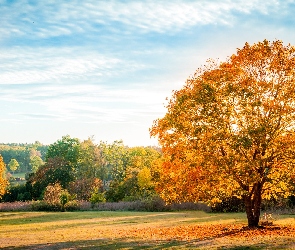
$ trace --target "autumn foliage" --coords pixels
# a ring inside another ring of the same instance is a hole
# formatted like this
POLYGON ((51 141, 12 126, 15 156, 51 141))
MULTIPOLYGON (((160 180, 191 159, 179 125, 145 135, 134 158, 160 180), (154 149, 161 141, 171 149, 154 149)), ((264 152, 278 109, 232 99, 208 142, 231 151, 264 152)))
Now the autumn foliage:
POLYGON ((247 43, 226 61, 219 63, 209 60, 207 65, 199 69, 195 73, 186 83, 182 89, 174 92, 167 106, 167 112, 164 117, 155 121, 151 130, 151 136, 157 136, 162 148, 165 158, 162 168, 158 190, 162 198, 169 202, 196 201, 201 200, 213 203, 227 197, 236 196, 244 199, 249 227, 258 226, 262 199, 289 195, 294 186, 295 140, 295 48, 290 45, 284 46, 281 41, 268 42, 267 40, 251 45, 247 43))
POLYGON ((1 197, 1 196, 5 194, 7 185, 8 185, 8 182, 5 177, 5 164, 1 155, 0 156, 0 199, 1 197))

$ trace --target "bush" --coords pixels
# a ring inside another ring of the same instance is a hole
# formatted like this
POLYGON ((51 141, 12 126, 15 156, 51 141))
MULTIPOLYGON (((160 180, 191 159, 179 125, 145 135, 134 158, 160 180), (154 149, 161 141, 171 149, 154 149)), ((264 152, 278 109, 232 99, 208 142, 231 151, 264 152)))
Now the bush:
POLYGON ((109 188, 106 192, 105 195, 107 201, 110 202, 118 202, 123 200, 125 196, 125 191, 123 187, 122 183, 116 180, 112 180, 114 181, 111 181, 109 188))
MULTIPOLYGON (((171 204, 167 205, 157 194, 153 196, 143 200, 113 202, 97 203, 91 206, 92 210, 107 211, 140 211, 159 212, 170 211, 191 210, 201 210, 207 212, 211 211, 211 208, 207 204, 203 203, 189 203, 175 204, 171 204)), ((87 202, 84 202, 83 208, 80 208, 86 210, 90 209, 90 206, 87 206, 87 202)))
POLYGON ((206 212, 210 212, 210 207, 203 203, 187 203, 166 205, 163 200, 158 197, 154 197, 154 199, 142 201, 124 202, 113 202, 97 203, 94 205, 87 201, 83 201, 71 200, 66 203, 62 209, 61 204, 49 204, 44 201, 19 202, 5 203, 0 203, 0 211, 56 211, 54 212, 61 211, 78 211, 76 210, 88 211, 92 210, 97 211, 155 211, 159 212, 164 211, 170 211, 193 210, 201 210, 206 212))
POLYGON ((72 210, 76 210, 77 205, 73 205, 74 203, 67 205, 72 199, 71 195, 69 193, 66 189, 63 189, 59 183, 57 183, 53 185, 48 185, 45 190, 44 195, 43 201, 38 204, 36 204, 36 208, 37 210, 54 211, 65 211, 67 208, 72 210), (74 206, 75 208, 71 207, 74 206))
POLYGON ((80 204, 76 201, 70 201, 65 204, 63 208, 61 204, 49 204, 43 201, 33 201, 31 204, 31 210, 34 211, 52 211, 56 212, 65 211, 75 211, 80 210, 80 204))
POLYGON ((70 193, 76 195, 77 199, 80 200, 89 200, 93 192, 97 192, 96 191, 101 189, 102 187, 102 182, 100 179, 96 178, 87 178, 76 180, 70 183, 68 189, 70 193))
POLYGON ((63 190, 60 184, 58 183, 57 183, 53 185, 48 185, 45 190, 44 195, 44 199, 43 197, 44 202, 50 205, 53 205, 60 204, 60 199, 61 193, 63 190))
POLYGON ((92 206, 93 206, 98 203, 105 202, 106 202, 106 200, 104 194, 105 193, 98 192, 94 192, 91 194, 90 201, 92 206))
POLYGON ((67 190, 62 190, 60 194, 59 200, 63 211, 65 210, 65 205, 71 200, 71 196, 67 190))
POLYGON ((75 200, 74 200, 67 202, 64 206, 64 210, 67 211, 76 211, 81 209, 80 206, 79 202, 75 200))
POLYGON ((12 211, 30 211, 32 210, 32 206, 31 202, 6 202, 4 203, 0 203, 0 210, 1 212, 12 211))
POLYGON ((159 211, 169 211, 171 210, 171 206, 170 205, 166 205, 163 199, 162 200, 159 196, 155 195, 156 196, 149 197, 148 199, 142 200, 143 204, 144 211, 158 212, 159 211))
POLYGON ((32 200, 31 193, 27 192, 23 192, 25 193, 18 193, 17 200, 18 201, 27 201, 32 200))
POLYGON ((207 212, 211 212, 212 210, 210 206, 209 206, 205 203, 200 202, 196 203, 190 202, 184 202, 184 203, 177 204, 179 203, 174 203, 170 205, 172 211, 176 211, 191 210, 198 210, 207 212))
POLYGON ((50 204, 44 201, 40 201, 41 200, 37 201, 33 201, 31 207, 33 211, 62 211, 62 208, 60 204, 50 204))
POLYGON ((14 186, 10 186, 7 191, 3 196, 1 199, 1 201, 8 202, 23 201, 27 201, 32 200, 31 194, 27 188, 28 187, 24 184, 18 184, 14 186))

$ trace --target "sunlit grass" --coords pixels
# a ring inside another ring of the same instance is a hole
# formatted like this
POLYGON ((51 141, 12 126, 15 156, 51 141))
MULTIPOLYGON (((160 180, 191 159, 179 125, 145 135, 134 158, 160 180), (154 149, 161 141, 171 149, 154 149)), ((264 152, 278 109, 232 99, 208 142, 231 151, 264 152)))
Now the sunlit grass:
MULTIPOLYGON (((259 233, 256 238, 254 233, 251 242, 247 241, 247 233, 229 235, 223 234, 223 230, 241 228, 246 225, 246 216, 242 213, 221 214, 211 213, 206 213, 201 211, 169 212, 92 212, 66 212, 62 213, 46 212, 0 212, 0 246, 4 249, 33 249, 31 248, 46 249, 166 249, 188 249, 192 248, 211 249, 224 248, 236 246, 248 246, 253 248, 244 248, 247 249, 261 249, 262 245, 274 250, 271 245, 277 246, 286 245, 291 247, 295 242, 295 238, 294 240, 283 233, 281 237, 277 232, 273 236, 269 233, 266 235, 259 233), (203 233, 202 230, 213 230, 219 231, 212 237, 202 237, 203 233), (217 234, 220 231, 222 235, 217 234)), ((288 225, 294 228, 295 224, 295 216, 280 215, 276 219, 275 224, 281 226, 288 225)))
POLYGON ((18 178, 16 177, 21 178, 25 178, 26 172, 15 172, 17 173, 12 173, 12 175, 14 178, 18 178))

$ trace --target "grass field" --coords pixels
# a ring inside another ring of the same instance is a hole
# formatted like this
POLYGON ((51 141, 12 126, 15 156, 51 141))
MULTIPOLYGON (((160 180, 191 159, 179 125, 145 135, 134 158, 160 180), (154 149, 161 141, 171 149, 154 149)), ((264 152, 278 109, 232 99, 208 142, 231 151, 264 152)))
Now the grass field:
POLYGON ((15 178, 19 177, 20 178, 25 178, 26 173, 25 172, 21 172, 21 173, 18 172, 11 175, 15 178))
POLYGON ((264 229, 248 230, 246 226, 246 219, 244 214, 240 213, 223 214, 207 213, 199 211, 183 212, 77 212, 66 212, 62 213, 46 212, 0 212, 0 249, 7 249, 123 249, 291 249, 295 249, 295 215, 277 215, 273 226, 264 229))

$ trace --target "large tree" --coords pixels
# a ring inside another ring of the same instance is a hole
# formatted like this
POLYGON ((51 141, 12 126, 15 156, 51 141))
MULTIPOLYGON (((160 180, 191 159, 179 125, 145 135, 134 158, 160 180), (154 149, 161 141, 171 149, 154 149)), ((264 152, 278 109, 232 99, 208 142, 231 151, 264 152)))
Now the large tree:
POLYGON ((274 197, 278 195, 288 196, 292 188, 292 176, 294 178, 295 146, 295 48, 290 45, 285 45, 280 41, 269 42, 265 40, 252 45, 247 43, 226 61, 221 63, 217 63, 211 60, 207 65, 197 70, 181 90, 175 91, 167 106, 167 112, 164 118, 156 120, 151 130, 151 136, 158 136, 166 160, 163 165, 160 184, 158 190, 163 198, 168 202, 177 201, 192 201, 205 200, 213 202, 232 196, 243 197, 249 226, 254 227, 258 226, 262 199, 274 197))
POLYGON ((36 155, 32 157, 31 158, 30 163, 32 170, 32 172, 36 173, 36 172, 40 166, 42 166, 44 163, 41 157, 37 155, 36 155))
POLYGON ((63 136, 61 140, 56 140, 58 141, 54 143, 49 146, 46 155, 46 160, 47 162, 49 158, 53 158, 57 157, 61 158, 65 161, 68 162, 71 167, 76 168, 79 160, 80 143, 79 139, 75 138, 72 138, 68 135, 64 136, 63 136))
POLYGON ((48 158, 48 161, 43 165, 39 167, 35 174, 32 174, 27 182, 28 186, 30 186, 33 198, 39 199, 43 192, 49 184, 53 185, 58 182, 64 189, 68 188, 70 182, 74 181, 74 171, 72 167, 68 161, 61 157, 57 157, 52 158, 48 158))
POLYGON ((80 143, 79 157, 77 171, 77 178, 80 179, 87 178, 85 179, 92 178, 101 178, 100 173, 101 167, 103 163, 103 159, 102 158, 101 153, 97 145, 95 145, 92 138, 89 138, 80 143))

